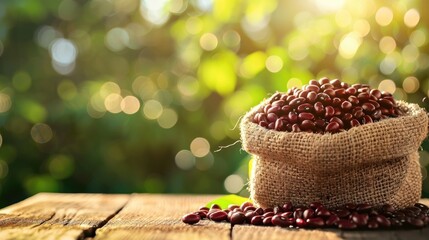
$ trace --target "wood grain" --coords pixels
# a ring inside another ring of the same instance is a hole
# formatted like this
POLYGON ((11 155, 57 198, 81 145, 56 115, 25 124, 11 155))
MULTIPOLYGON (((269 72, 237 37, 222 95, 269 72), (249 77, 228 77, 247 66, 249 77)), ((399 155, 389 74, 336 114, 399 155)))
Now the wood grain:
MULTIPOLYGON (((336 229, 302 230, 274 227, 265 227, 245 225, 237 225, 232 228, 229 223, 217 223, 206 220, 191 226, 181 222, 181 216, 189 212, 195 211, 200 206, 218 197, 214 195, 199 196, 195 195, 172 195, 150 194, 117 195, 95 194, 56 194, 42 193, 34 196, 19 203, 0 210, 0 239, 92 239, 96 240, 127 239, 208 239, 220 240, 287 239, 297 240, 306 239, 325 239, 329 240, 344 239, 429 239, 429 227, 417 230, 363 231, 341 231, 336 229)), ((429 199, 422 199, 422 203, 429 205, 429 199)))
POLYGON ((81 194, 64 194, 42 193, 34 196, 23 201, 0 210, 0 239, 82 239, 87 236, 93 236, 92 232, 103 224, 126 204, 130 195, 81 194))
POLYGON ((134 194, 124 208, 104 226, 96 231, 96 235, 95 240, 119 239, 179 239, 206 239, 229 240, 231 227, 229 223, 215 223, 211 221, 202 221, 195 225, 190 226, 181 222, 181 217, 185 214, 194 211, 202 205, 220 196, 163 195, 134 194))

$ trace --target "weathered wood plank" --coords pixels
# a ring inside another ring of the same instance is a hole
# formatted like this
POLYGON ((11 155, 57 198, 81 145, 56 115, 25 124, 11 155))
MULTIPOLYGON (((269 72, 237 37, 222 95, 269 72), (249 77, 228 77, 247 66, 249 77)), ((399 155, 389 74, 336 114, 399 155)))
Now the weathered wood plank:
MULTIPOLYGON (((243 225, 237 225, 233 227, 232 236, 232 240, 257 240, 261 239, 280 240, 290 240, 313 239, 325 239, 329 240, 340 239, 387 239, 398 240, 402 239, 407 240, 411 239, 416 240, 424 240, 429 239, 429 227, 417 230, 398 230, 390 231, 386 230, 366 231, 342 231, 333 229, 313 230, 300 230, 275 227, 266 227, 243 225)), ((429 206, 429 199, 422 199, 421 202, 429 206)))
POLYGON ((86 235, 91 236, 91 232, 105 223, 111 217, 125 205, 129 198, 129 195, 84 194, 66 194, 40 193, 23 201, 0 210, 0 239, 73 239, 84 238, 86 235))
POLYGON ((209 221, 204 221, 192 226, 187 225, 181 222, 181 216, 189 212, 194 211, 200 206, 218 197, 218 196, 165 195, 164 195, 134 194, 124 208, 104 226, 96 231, 96 235, 95 240, 118 239, 178 239, 206 239, 229 240, 231 226, 227 223, 216 223, 209 221))

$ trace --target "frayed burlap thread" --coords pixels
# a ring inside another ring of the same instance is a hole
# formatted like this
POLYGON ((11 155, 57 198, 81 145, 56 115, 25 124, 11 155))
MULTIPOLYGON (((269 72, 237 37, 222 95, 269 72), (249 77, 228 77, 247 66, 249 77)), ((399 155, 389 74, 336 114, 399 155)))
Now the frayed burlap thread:
POLYGON ((262 207, 271 207, 290 201, 298 205, 306 205, 314 201, 320 201, 328 207, 336 207, 351 202, 379 205, 388 203, 398 208, 410 206, 420 199, 422 179, 420 168, 418 150, 421 143, 427 136, 428 128, 428 117, 425 110, 414 104, 398 101, 399 107, 406 112, 405 116, 387 119, 374 123, 353 128, 347 131, 335 134, 294 133, 269 130, 252 122, 253 117, 265 104, 267 100, 250 110, 243 118, 240 124, 242 148, 254 156, 253 166, 249 184, 251 196, 254 203, 262 207))

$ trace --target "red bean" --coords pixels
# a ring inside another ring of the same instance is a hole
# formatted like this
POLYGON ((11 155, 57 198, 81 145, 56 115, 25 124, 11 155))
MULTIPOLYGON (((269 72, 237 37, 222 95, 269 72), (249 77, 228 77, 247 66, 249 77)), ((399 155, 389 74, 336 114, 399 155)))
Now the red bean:
POLYGON ((368 221, 368 215, 366 214, 359 214, 355 213, 357 214, 352 215, 352 221, 358 225, 359 226, 363 226, 367 225, 368 221))
POLYGON ((241 212, 236 212, 233 214, 232 215, 230 219, 230 223, 233 225, 238 224, 243 224, 246 220, 246 219, 245 215, 241 212))
POLYGON ((276 121, 278 118, 278 116, 274 113, 268 113, 267 116, 267 120, 270 122, 276 122, 276 121))
POLYGON ((192 214, 187 214, 182 217, 182 221, 187 224, 191 224, 191 225, 199 222, 201 218, 200 217, 200 216, 194 213, 190 213, 192 214))
POLYGON ((378 100, 379 104, 384 107, 389 108, 393 107, 393 105, 392 101, 389 100, 385 98, 382 98, 378 100))
POLYGON ((349 111, 352 107, 352 103, 348 101, 345 101, 341 103, 341 108, 347 111, 349 111))
POLYGON ((268 226, 272 226, 273 225, 272 222, 272 216, 268 216, 270 217, 263 218, 263 225, 268 226))
POLYGON ((298 98, 291 100, 289 103, 290 106, 293 107, 297 106, 305 102, 305 98, 303 97, 298 97, 298 98))
POLYGON ((288 119, 289 123, 293 123, 292 124, 297 122, 298 120, 298 114, 294 112, 289 112, 288 117, 288 119))
POLYGON ((366 102, 368 103, 364 103, 362 106, 362 107, 366 114, 367 113, 371 113, 376 109, 374 105, 370 103, 366 102))
POLYGON ((306 219, 311 218, 313 217, 315 213, 313 209, 309 208, 309 209, 304 210, 303 214, 303 218, 306 219))
POLYGON ((278 215, 276 215, 272 217, 271 222, 274 226, 286 227, 289 226, 289 222, 284 218, 278 215))
POLYGON ((346 230, 356 229, 357 227, 357 225, 355 223, 348 220, 341 220, 339 221, 338 222, 338 228, 341 229, 348 229, 346 230))
POLYGON ((301 218, 297 218, 295 222, 296 222, 296 226, 300 228, 304 228, 308 225, 307 224, 306 220, 305 220, 301 218))
POLYGON ((320 102, 316 102, 313 107, 316 114, 319 115, 323 115, 325 111, 325 109, 322 103, 320 102))
POLYGON ((359 93, 357 97, 359 100, 360 101, 368 101, 370 97, 369 93, 365 92, 361 92, 363 93, 359 93))
POLYGON ((322 85, 330 82, 329 78, 325 77, 322 77, 324 78, 319 79, 319 84, 322 85))
POLYGON ((297 110, 299 113, 304 112, 309 112, 313 110, 313 105, 308 103, 306 103, 299 105, 297 108, 297 110))
POLYGON ((301 112, 300 114, 299 112, 298 118, 300 121, 307 120, 313 120, 315 118, 313 114, 311 113, 305 112, 301 112))
POLYGON ((298 124, 293 124, 292 127, 292 132, 301 132, 301 129, 298 124))
POLYGON ((274 129, 278 131, 283 131, 285 127, 285 125, 283 121, 284 120, 278 119, 277 119, 275 123, 275 125, 274 129))
POLYGON ((353 95, 355 95, 357 93, 357 89, 352 87, 350 87, 346 89, 346 94, 353 95))
POLYGON ((218 212, 214 212, 209 215, 209 218, 214 221, 219 222, 227 220, 227 213, 224 211, 216 211, 218 212))
POLYGON ((326 89, 322 92, 324 93, 328 95, 329 95, 330 99, 331 98, 335 97, 335 90, 331 88, 327 89, 326 89))
POLYGON ((335 112, 335 109, 331 106, 326 106, 325 109, 325 119, 329 119, 334 116, 335 112))
POLYGON ((340 118, 336 117, 332 117, 330 120, 330 122, 336 122, 340 125, 340 129, 344 127, 344 123, 343 122, 340 118))
POLYGON ((253 225, 263 225, 263 217, 259 215, 256 216, 255 216, 251 219, 250 223, 253 225))
MULTIPOLYGON (((308 91, 318 93, 320 90, 319 86, 315 85, 309 85, 306 87, 306 91, 307 89, 308 91)), ((308 95, 307 96, 308 98, 308 95)))
POLYGON ((310 80, 309 82, 309 86, 310 85, 320 86, 320 83, 316 80, 312 79, 314 80, 310 80))
POLYGON ((326 221, 325 223, 328 227, 336 225, 340 219, 337 215, 331 215, 326 221))
POLYGON ((307 96, 308 102, 312 103, 316 101, 317 97, 317 92, 313 91, 311 91, 307 96))
POLYGON ((370 94, 378 99, 382 97, 380 96, 382 96, 380 91, 376 89, 372 89, 370 92, 370 94))
POLYGON ((340 129, 340 124, 337 122, 331 122, 326 126, 325 130, 326 132, 335 133, 339 131, 340 129))
POLYGON ((311 218, 306 220, 308 226, 313 227, 323 227, 325 225, 324 221, 321 217, 317 217, 315 218, 311 218))

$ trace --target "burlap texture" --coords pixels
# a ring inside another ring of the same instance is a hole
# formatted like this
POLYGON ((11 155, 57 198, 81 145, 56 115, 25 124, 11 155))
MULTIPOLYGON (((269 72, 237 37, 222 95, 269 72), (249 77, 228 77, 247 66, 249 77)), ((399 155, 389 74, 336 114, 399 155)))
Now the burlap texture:
POLYGON ((243 118, 240 124, 242 145, 243 149, 254 155, 254 163, 250 180, 251 199, 258 205, 264 207, 271 207, 289 201, 299 205, 306 205, 314 201, 320 201, 328 207, 336 207, 350 202, 371 204, 378 205, 388 203, 398 208, 406 207, 413 204, 419 200, 421 192, 421 175, 418 151, 421 142, 426 138, 428 130, 428 117, 425 111, 417 105, 399 101, 398 105, 406 112, 405 116, 388 119, 378 122, 353 128, 347 131, 335 134, 321 134, 280 132, 264 128, 252 122, 253 116, 266 104, 267 100, 250 110, 243 118))

